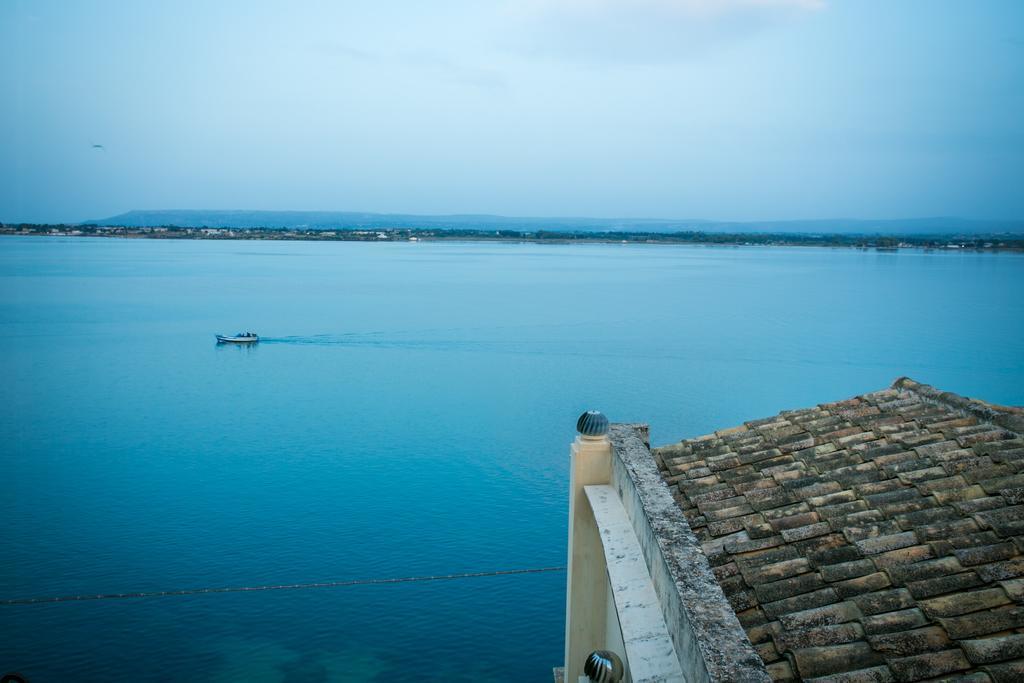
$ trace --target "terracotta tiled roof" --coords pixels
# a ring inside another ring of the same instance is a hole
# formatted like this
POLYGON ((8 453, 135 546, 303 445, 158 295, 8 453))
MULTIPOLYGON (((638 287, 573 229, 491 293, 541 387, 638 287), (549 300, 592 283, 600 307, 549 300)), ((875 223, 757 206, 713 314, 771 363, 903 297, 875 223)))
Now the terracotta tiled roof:
POLYGON ((902 378, 885 390, 804 410, 793 411, 654 450, 659 467, 702 546, 717 578, 756 650, 775 680, 852 681, 914 681, 953 675, 959 680, 1024 681, 1024 438, 1024 409, 994 406, 951 394, 902 378))

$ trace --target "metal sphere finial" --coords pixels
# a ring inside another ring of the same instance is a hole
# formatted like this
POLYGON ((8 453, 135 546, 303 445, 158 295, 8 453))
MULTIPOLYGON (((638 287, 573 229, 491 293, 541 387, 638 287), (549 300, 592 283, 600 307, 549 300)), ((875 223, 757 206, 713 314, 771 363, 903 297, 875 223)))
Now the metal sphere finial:
POLYGON ((577 431, 584 436, 602 436, 608 433, 609 426, 609 422, 606 416, 599 411, 587 411, 580 415, 577 422, 577 431))
POLYGON ((618 683, 624 678, 624 667, 622 661, 614 652, 607 650, 595 650, 588 655, 584 667, 584 673, 593 683, 618 683))

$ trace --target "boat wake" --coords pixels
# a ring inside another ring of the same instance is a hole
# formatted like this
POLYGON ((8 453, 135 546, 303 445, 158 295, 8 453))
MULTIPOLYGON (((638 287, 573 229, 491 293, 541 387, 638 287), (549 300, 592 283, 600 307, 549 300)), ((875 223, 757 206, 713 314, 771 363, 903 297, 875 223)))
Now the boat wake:
POLYGON ((525 342, 515 342, 496 340, 462 339, 449 338, 439 339, 409 338, 369 334, 358 334, 272 337, 261 337, 261 344, 316 346, 341 346, 362 348, 440 350, 497 350, 523 346, 525 342))
POLYGON ((261 344, 280 344, 330 346, 348 346, 394 348, 497 348, 528 345, 550 346, 553 342, 535 338, 537 330, 593 327, 595 323, 548 324, 508 326, 435 328, 358 332, 335 334, 300 335, 272 337, 260 336, 261 344), (516 333, 525 338, 514 342, 510 337, 510 333, 516 333))

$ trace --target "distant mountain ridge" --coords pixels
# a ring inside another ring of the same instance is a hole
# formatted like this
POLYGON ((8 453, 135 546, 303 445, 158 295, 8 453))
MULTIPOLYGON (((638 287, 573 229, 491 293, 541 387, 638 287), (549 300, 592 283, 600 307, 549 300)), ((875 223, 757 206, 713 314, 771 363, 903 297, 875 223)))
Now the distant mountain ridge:
POLYGON ((346 230, 400 228, 417 229, 490 231, 494 230, 584 232, 652 232, 665 233, 695 231, 729 233, 908 235, 1024 234, 1024 220, 977 220, 937 217, 932 218, 875 220, 855 219, 833 219, 729 222, 698 219, 595 218, 573 217, 511 217, 492 215, 427 215, 324 211, 183 210, 134 210, 109 218, 85 221, 85 225, 113 225, 131 227, 156 226, 289 229, 346 230))

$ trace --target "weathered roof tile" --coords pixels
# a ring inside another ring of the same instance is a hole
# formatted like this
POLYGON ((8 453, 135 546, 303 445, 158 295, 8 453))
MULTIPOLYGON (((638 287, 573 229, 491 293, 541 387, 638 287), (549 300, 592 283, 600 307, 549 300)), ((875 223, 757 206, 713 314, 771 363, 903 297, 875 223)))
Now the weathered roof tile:
POLYGON ((859 607, 852 602, 846 601, 843 602, 781 615, 779 621, 785 631, 795 631, 812 627, 845 623, 853 621, 862 617, 862 613, 859 607))
POLYGON ((951 617, 1000 606, 1009 603, 1010 599, 1000 587, 959 593, 931 599, 918 601, 920 606, 929 617, 951 617))
POLYGON ((886 568, 897 584, 905 584, 911 581, 923 580, 960 572, 963 568, 955 557, 945 557, 932 560, 927 560, 907 565, 896 565, 886 568))
MULTIPOLYGON (((907 515, 909 524, 917 527, 915 532, 921 541, 925 542, 936 539, 947 538, 955 535, 970 534, 978 530, 978 524, 973 519, 955 519, 919 526, 923 521, 913 519, 911 515, 907 515)), ((954 513, 944 508, 940 508, 945 514, 931 517, 946 516, 954 513)))
POLYGON ((738 456, 738 461, 741 463, 746 465, 773 458, 782 454, 780 450, 776 448, 770 448, 742 454, 738 456))
POLYGON ((898 473, 898 477, 904 484, 912 484, 934 479, 945 478, 947 474, 942 467, 935 465, 927 467, 898 473))
POLYGON ((800 649, 793 652, 793 656, 796 662, 798 673, 803 677, 815 677, 828 675, 870 667, 884 662, 882 655, 875 651, 866 642, 855 642, 843 644, 800 649))
POLYGON ((994 442, 980 443, 973 446, 974 450, 980 454, 987 455, 1024 448, 1024 438, 1012 438, 994 442))
POLYGON ((755 587, 755 591, 760 601, 764 603, 777 601, 798 595, 812 592, 822 588, 826 585, 819 574, 811 572, 785 579, 759 585, 755 587))
POLYGON ((967 615, 939 620, 949 634, 951 638, 959 640, 1016 628, 1024 627, 1024 609, 1017 607, 1003 607, 989 611, 972 613, 967 615))
POLYGON ((876 506, 918 499, 922 497, 920 492, 916 488, 904 486, 901 481, 890 490, 863 496, 866 501, 869 505, 876 506))
POLYGON ((978 485, 967 486, 964 480, 964 484, 959 487, 951 489, 945 489, 927 492, 935 497, 940 504, 944 505, 950 503, 963 501, 986 497, 984 490, 978 485))
MULTIPOLYGON (((883 521, 883 515, 877 510, 863 509, 861 510, 847 513, 840 516, 826 518, 830 526, 834 530, 842 532, 843 530, 853 526, 864 524, 873 524, 883 521)), ((856 501, 854 502, 862 505, 865 501, 856 501)), ((819 515, 824 508, 818 509, 819 515)))
POLYGON ((948 593, 967 590, 985 585, 974 570, 951 575, 911 582, 907 584, 907 588, 915 599, 920 599, 932 597, 948 593))
POLYGON ((867 575, 838 582, 831 584, 836 590, 841 597, 850 597, 861 594, 880 590, 891 586, 891 582, 889 576, 883 572, 877 572, 867 575))
POLYGON ((1012 487, 1014 488, 1000 489, 999 495, 1006 499, 1007 503, 1014 505, 1024 503, 1024 487, 1012 487))
POLYGON ((806 500, 807 499, 841 491, 843 487, 836 481, 819 481, 808 484, 809 485, 794 486, 794 493, 798 498, 806 500))
POLYGON ((894 611, 864 617, 861 621, 862 625, 867 634, 877 634, 903 631, 925 625, 928 621, 923 612, 917 607, 894 611))
POLYGON ((831 564, 855 560, 861 558, 862 554, 856 546, 850 544, 846 544, 809 551, 806 555, 809 560, 819 566, 826 564, 831 564))
POLYGON ((1007 536, 1024 534, 1024 505, 1013 505, 992 510, 975 513, 974 517, 983 527, 990 528, 1000 536, 1007 536))
POLYGON ((962 514, 966 515, 995 509, 1006 506, 1006 500, 1001 496, 992 496, 990 497, 976 497, 971 499, 953 503, 952 507, 962 514))
POLYGON ((840 581, 865 575, 875 571, 875 565, 868 559, 860 559, 839 563, 820 566, 818 569, 824 579, 829 582, 840 581))
POLYGON ((931 559, 935 557, 933 550, 927 545, 915 545, 882 553, 871 557, 876 566, 882 569, 893 566, 915 563, 927 559, 931 559))
POLYGON ((801 557, 758 566, 739 566, 739 570, 749 585, 754 585, 782 580, 811 571, 810 565, 807 559, 801 557))
POLYGON ((746 632, 752 644, 764 642, 778 635, 781 631, 781 626, 778 621, 772 621, 763 623, 759 625, 750 627, 746 632))
POLYGON ((795 676, 791 665, 788 661, 783 659, 772 663, 766 666, 767 671, 774 683, 785 683, 798 680, 795 676))
POLYGON ((999 581, 998 583, 1007 593, 1012 600, 1019 603, 1024 602, 1024 578, 1010 579, 1012 580, 999 581))
MULTIPOLYGON (((919 492, 923 495, 930 495, 938 491, 943 491, 953 489, 959 489, 967 486, 966 480, 960 475, 955 475, 951 476, 941 476, 938 478, 932 478, 917 483, 916 486, 919 492)), ((938 469, 942 469, 943 475, 945 474, 945 470, 941 468, 938 469)))
POLYGON ((744 538, 734 538, 729 540, 723 544, 722 551, 729 554, 740 554, 776 547, 783 544, 784 542, 781 536, 774 536, 757 539, 751 539, 748 534, 744 534, 744 538))
POLYGON ((829 533, 827 534, 818 536, 807 539, 795 541, 793 544, 803 556, 805 556, 814 563, 820 563, 820 558, 826 553, 835 549, 845 547, 849 545, 847 541, 842 534, 836 533, 829 533))
POLYGON ((1020 659, 1012 662, 983 666, 983 670, 988 673, 994 683, 1018 683, 1024 679, 1024 659, 1020 659))
POLYGON ((831 527, 825 522, 820 522, 790 529, 786 529, 781 532, 782 537, 788 542, 792 542, 804 540, 827 534, 831 532, 831 527))
MULTIPOLYGON (((960 521, 959 514, 952 508, 940 506, 898 515, 894 518, 901 529, 917 529, 931 525, 944 526, 940 523, 960 521)), ((972 523, 970 525, 972 531, 977 529, 976 524, 972 523)), ((929 536, 935 532, 929 531, 925 536, 929 536)), ((939 533, 944 533, 944 529, 938 529, 939 533)))
POLYGON ((962 565, 971 566, 981 564, 985 564, 1007 559, 1017 554, 1015 546, 1011 543, 1006 542, 996 544, 953 550, 962 565))
POLYGON ((694 501, 697 507, 702 514, 706 514, 710 511, 716 511, 742 505, 747 503, 745 497, 738 495, 733 494, 727 497, 720 495, 695 497, 694 501))
POLYGON ((987 479, 979 479, 978 483, 985 491, 991 495, 1002 495, 1002 491, 1017 488, 1024 486, 1024 474, 1015 474, 1012 475, 987 479))
POLYGON ((920 628, 885 634, 868 636, 868 641, 874 649, 884 653, 888 656, 907 656, 926 652, 937 651, 949 648, 951 644, 950 640, 944 630, 940 626, 932 625, 920 628))
POLYGON ((894 435, 894 440, 907 448, 915 448, 927 444, 938 442, 943 440, 943 434, 929 432, 925 430, 921 430, 913 432, 894 435))
POLYGON ((777 531, 781 531, 785 529, 791 529, 819 522, 819 516, 817 512, 813 511, 805 511, 783 517, 778 517, 771 520, 770 525, 777 531))
POLYGON ((836 442, 840 447, 845 448, 855 445, 871 441, 875 441, 877 438, 873 431, 865 431, 840 437, 836 439, 836 442))
MULTIPOLYGON (((824 505, 818 505, 813 502, 816 499, 809 499, 808 503, 813 506, 821 518, 826 519, 831 519, 837 517, 841 518, 867 510, 867 505, 866 501, 858 499, 840 503, 824 505)), ((852 492, 847 491, 842 493, 848 493, 853 496, 852 492)))
POLYGON ((761 511, 767 520, 773 520, 782 518, 809 511, 809 507, 804 501, 767 509, 761 511))
POLYGON ((939 506, 939 503, 932 497, 925 497, 921 496, 917 498, 898 502, 878 505, 878 510, 883 516, 893 518, 908 513, 931 508, 939 506))
POLYGON ((940 652, 936 652, 888 660, 889 665, 899 681, 917 681, 971 668, 970 663, 959 648, 940 652))
MULTIPOLYGON (((1014 471, 1008 464, 993 464, 973 467, 964 471, 964 476, 967 481, 971 483, 977 483, 986 480, 991 480, 1014 475, 1014 471)), ((986 456, 990 462, 991 458, 986 456)))
POLYGON ((954 440, 948 440, 922 445, 914 447, 914 451, 921 457, 928 458, 934 455, 958 449, 960 445, 954 440))
POLYGON ((770 525, 763 521, 763 517, 758 514, 756 515, 751 515, 744 519, 743 524, 743 528, 751 539, 760 539, 772 537, 774 535, 774 531, 770 525))
POLYGON ((840 624, 832 624, 795 630, 779 631, 775 636, 775 642, 778 649, 783 652, 792 650, 851 642, 864 639, 864 631, 860 624, 852 621, 840 624))
POLYGON ((854 494, 861 498, 865 499, 870 495, 903 489, 904 485, 897 479, 891 479, 882 481, 857 485, 853 487, 854 494))
POLYGON ((987 582, 992 582, 1024 575, 1024 557, 1019 556, 1007 560, 984 565, 980 565, 974 568, 981 578, 987 582))
POLYGON ((762 608, 768 617, 776 618, 789 613, 826 605, 837 602, 839 599, 834 589, 829 586, 815 591, 781 599, 773 602, 762 603, 762 608))
POLYGON ((766 665, 781 659, 781 655, 778 651, 774 643, 769 641, 754 646, 755 651, 766 665))
POLYGON ((872 615, 892 611, 905 609, 915 604, 911 594, 904 588, 895 588, 852 597, 853 602, 866 614, 872 615))
POLYGON ((807 683, 889 683, 894 680, 892 672, 888 667, 883 665, 859 670, 838 673, 823 677, 810 678, 804 679, 807 683))
POLYGON ((986 664, 1013 659, 1024 658, 1024 634, 1014 634, 1005 636, 960 641, 960 645, 971 662, 977 664, 986 664))
POLYGON ((843 536, 853 543, 867 539, 874 539, 887 536, 894 534, 898 534, 901 530, 897 522, 894 520, 877 519, 870 522, 856 526, 844 528, 843 536))
POLYGON ((747 502, 755 509, 761 511, 787 505, 793 503, 797 500, 789 490, 782 487, 771 488, 759 489, 746 493, 747 502))
POLYGON ((865 555, 873 555, 914 545, 918 543, 917 537, 913 531, 895 533, 870 537, 860 540, 853 541, 865 555))

